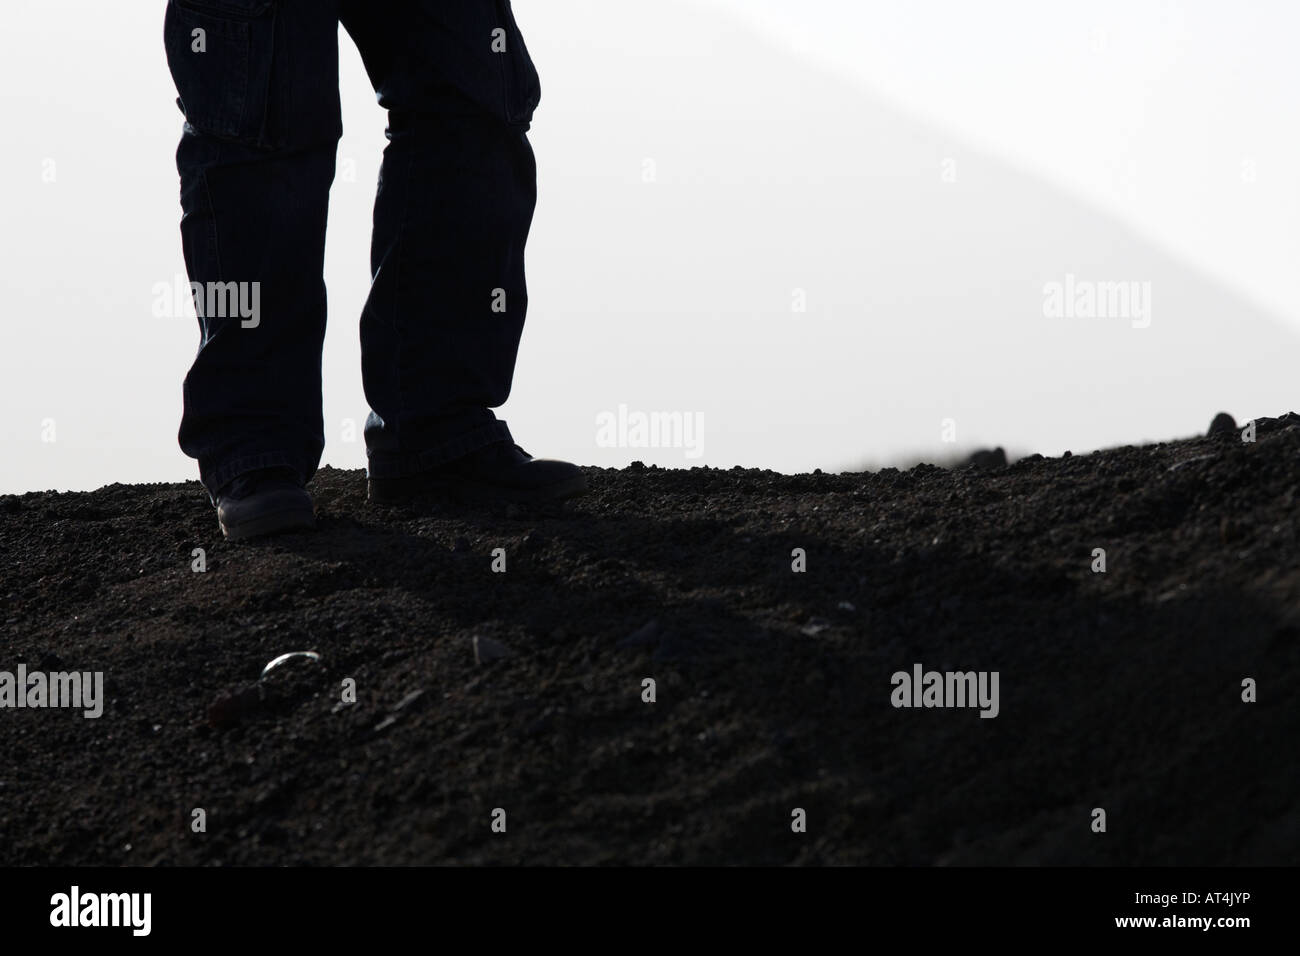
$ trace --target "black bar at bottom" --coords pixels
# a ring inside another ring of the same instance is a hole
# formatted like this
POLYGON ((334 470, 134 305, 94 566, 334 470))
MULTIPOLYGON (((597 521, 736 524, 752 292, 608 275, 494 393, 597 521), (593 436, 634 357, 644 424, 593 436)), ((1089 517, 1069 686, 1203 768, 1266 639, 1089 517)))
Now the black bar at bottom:
POLYGON ((995 941, 1094 938, 1184 941, 1195 935, 1227 944, 1261 933, 1272 939, 1288 924, 1283 912, 1295 874, 1287 869, 973 869, 511 869, 433 868, 235 869, 82 869, 0 869, 0 913, 6 941, 68 942, 92 946, 142 941, 260 944, 267 940, 334 945, 409 933, 435 944, 439 936, 494 948, 518 933, 527 942, 558 936, 679 940, 667 932, 693 925, 728 932, 731 945, 754 934, 771 946, 775 934, 811 934, 807 944, 834 932, 858 940, 901 938, 995 941))

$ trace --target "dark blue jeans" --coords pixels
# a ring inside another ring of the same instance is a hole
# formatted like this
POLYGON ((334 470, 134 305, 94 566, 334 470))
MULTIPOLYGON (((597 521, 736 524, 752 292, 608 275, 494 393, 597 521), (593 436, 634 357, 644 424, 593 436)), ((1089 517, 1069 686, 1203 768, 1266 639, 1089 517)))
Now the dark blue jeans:
POLYGON ((374 477, 399 477, 427 469, 511 435, 490 410, 508 399, 527 303, 523 256, 536 198, 536 166, 526 134, 540 96, 539 81, 507 0, 168 0, 164 27, 167 56, 186 122, 176 158, 181 180, 181 232, 187 270, 199 305, 201 343, 185 382, 179 445, 197 463, 209 495, 240 474, 267 466, 289 466, 307 480, 315 473, 324 447, 320 364, 327 312, 323 268, 328 199, 342 129, 338 88, 338 26, 341 21, 357 45, 389 123, 374 215, 371 260, 373 282, 360 322, 363 383, 370 410, 364 431, 369 470, 374 477))

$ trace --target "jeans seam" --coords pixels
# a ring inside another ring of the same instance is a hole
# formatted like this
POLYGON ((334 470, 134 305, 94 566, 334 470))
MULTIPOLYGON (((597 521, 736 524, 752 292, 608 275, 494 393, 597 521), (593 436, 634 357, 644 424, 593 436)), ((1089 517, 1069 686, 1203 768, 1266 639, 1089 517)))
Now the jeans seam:
MULTIPOLYGON (((395 273, 393 285, 392 321, 393 335, 393 370, 398 409, 398 420, 393 435, 394 441, 401 442, 402 419, 408 407, 404 397, 402 367, 402 361, 405 354, 405 346, 402 328, 402 295, 403 264, 411 202, 403 204, 402 216, 398 226, 395 255, 395 273)), ((412 190, 415 150, 409 150, 402 181, 408 193, 412 190)))
MULTIPOLYGON (((203 196, 207 206, 207 214, 212 252, 216 267, 216 281, 223 281, 224 272, 221 261, 215 202, 214 204, 209 186, 207 166, 199 170, 200 180, 203 196)), ((208 331, 205 321, 204 326, 204 339, 206 342, 208 331)))

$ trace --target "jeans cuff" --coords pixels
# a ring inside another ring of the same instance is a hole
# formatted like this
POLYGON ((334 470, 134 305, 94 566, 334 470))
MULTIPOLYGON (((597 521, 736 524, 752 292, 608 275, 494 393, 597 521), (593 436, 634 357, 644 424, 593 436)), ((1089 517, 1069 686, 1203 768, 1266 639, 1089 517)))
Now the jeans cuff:
POLYGON ((404 478, 428 471, 465 456, 486 446, 501 441, 514 442, 505 420, 494 420, 430 448, 421 451, 397 454, 368 452, 368 472, 370 478, 404 478))
POLYGON ((201 468, 200 480, 208 492, 210 500, 215 507, 217 492, 228 483, 241 475, 264 468, 287 467, 294 469, 300 477, 304 474, 302 463, 297 461, 288 453, 276 451, 245 456, 224 462, 220 467, 207 471, 201 468))

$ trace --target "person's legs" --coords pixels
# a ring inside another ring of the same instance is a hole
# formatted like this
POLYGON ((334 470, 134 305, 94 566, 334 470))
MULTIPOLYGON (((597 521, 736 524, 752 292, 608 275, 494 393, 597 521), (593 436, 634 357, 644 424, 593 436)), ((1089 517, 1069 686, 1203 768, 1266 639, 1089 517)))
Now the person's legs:
POLYGON ((507 400, 528 302, 524 271, 524 249, 536 200, 536 167, 526 133, 540 95, 539 81, 506 0, 344 0, 341 18, 360 51, 381 106, 389 110, 388 138, 375 208, 372 259, 373 285, 361 319, 363 381, 371 411, 365 430, 371 479, 400 479, 436 468, 493 443, 511 442, 509 429, 489 411, 507 400))
POLYGON ((182 237, 189 278, 203 290, 200 315, 201 345, 184 384, 184 411, 179 433, 181 449, 198 460, 201 480, 211 496, 236 478, 261 469, 286 466, 306 481, 317 469, 324 442, 321 402, 321 355, 326 315, 323 261, 328 197, 341 128, 337 75, 338 0, 168 0, 164 29, 168 59, 187 121, 176 158, 181 179, 182 237), (232 292, 243 309, 230 307, 232 292))

